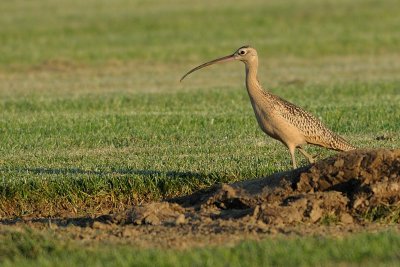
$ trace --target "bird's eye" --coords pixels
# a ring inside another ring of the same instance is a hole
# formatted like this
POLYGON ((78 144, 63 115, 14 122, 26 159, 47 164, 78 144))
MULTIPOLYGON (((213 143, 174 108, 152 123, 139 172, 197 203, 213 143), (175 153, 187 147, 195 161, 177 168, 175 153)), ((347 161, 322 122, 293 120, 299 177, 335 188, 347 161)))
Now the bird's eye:
POLYGON ((240 56, 241 55, 244 55, 246 52, 243 50, 239 51, 240 56))

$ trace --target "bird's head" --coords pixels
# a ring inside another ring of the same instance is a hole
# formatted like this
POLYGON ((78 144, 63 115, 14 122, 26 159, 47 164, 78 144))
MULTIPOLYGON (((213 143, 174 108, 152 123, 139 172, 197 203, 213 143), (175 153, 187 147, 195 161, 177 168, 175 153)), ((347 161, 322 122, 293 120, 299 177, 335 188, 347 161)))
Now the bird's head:
POLYGON ((257 59, 257 51, 253 48, 249 46, 242 46, 233 53, 233 54, 219 58, 210 61, 200 65, 194 68, 188 72, 182 77, 180 81, 181 81, 187 76, 193 72, 203 68, 214 64, 237 60, 241 61, 247 64, 252 61, 257 59))
POLYGON ((249 46, 241 46, 233 55, 235 60, 239 60, 245 62, 245 63, 251 61, 256 57, 257 57, 257 51, 253 48, 249 46))

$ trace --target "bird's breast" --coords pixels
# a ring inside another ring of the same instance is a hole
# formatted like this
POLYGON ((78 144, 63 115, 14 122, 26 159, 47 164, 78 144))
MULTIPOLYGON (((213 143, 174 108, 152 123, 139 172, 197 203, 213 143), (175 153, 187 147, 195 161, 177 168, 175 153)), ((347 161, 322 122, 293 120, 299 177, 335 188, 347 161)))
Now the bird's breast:
POLYGON ((275 117, 274 111, 272 107, 270 108, 267 107, 261 103, 257 103, 256 101, 251 101, 256 118, 259 125, 262 130, 263 131, 270 136, 276 139, 278 139, 278 137, 276 133, 276 129, 274 121, 274 117, 275 117))
POLYGON ((300 132, 298 128, 291 124, 287 121, 279 114, 274 107, 257 103, 252 101, 253 108, 259 125, 263 132, 275 139, 279 140, 285 144, 292 143, 297 144, 301 144, 305 143, 304 135, 300 132))

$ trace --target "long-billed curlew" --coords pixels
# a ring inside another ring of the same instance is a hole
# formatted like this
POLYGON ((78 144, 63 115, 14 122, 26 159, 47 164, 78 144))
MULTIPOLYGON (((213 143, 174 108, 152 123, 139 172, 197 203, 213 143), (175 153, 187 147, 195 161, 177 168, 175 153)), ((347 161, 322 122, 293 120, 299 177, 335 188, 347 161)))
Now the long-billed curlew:
POLYGON ((233 54, 210 61, 194 68, 184 75, 180 81, 182 81, 186 76, 195 71, 213 64, 237 60, 244 62, 246 73, 246 85, 250 100, 260 127, 264 132, 273 138, 282 142, 289 150, 291 157, 293 168, 297 168, 295 157, 295 151, 296 147, 307 159, 311 163, 315 162, 313 158, 303 150, 302 145, 307 144, 311 144, 339 151, 345 151, 352 150, 356 148, 345 140, 327 128, 324 124, 311 114, 299 107, 267 91, 263 90, 257 78, 258 64, 258 58, 257 51, 253 48, 249 46, 242 46, 233 54))

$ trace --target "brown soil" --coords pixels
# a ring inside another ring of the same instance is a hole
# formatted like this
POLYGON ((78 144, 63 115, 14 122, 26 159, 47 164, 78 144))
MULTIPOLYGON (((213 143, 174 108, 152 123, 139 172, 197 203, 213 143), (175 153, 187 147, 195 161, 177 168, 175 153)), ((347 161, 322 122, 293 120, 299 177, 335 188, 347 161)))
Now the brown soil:
POLYGON ((258 239, 268 235, 280 233, 301 235, 314 233, 338 235, 356 231, 376 229, 389 226, 371 222, 371 220, 380 220, 395 222, 394 228, 399 228, 400 200, 400 150, 359 150, 341 153, 312 165, 295 170, 276 174, 260 179, 213 186, 207 190, 199 191, 192 195, 161 202, 156 202, 135 206, 117 214, 108 214, 93 218, 39 219, 14 221, 9 221, 10 227, 27 226, 42 229, 49 229, 64 237, 87 240, 112 240, 124 242, 133 242, 139 246, 185 247, 195 245, 230 243, 246 238, 258 239))

